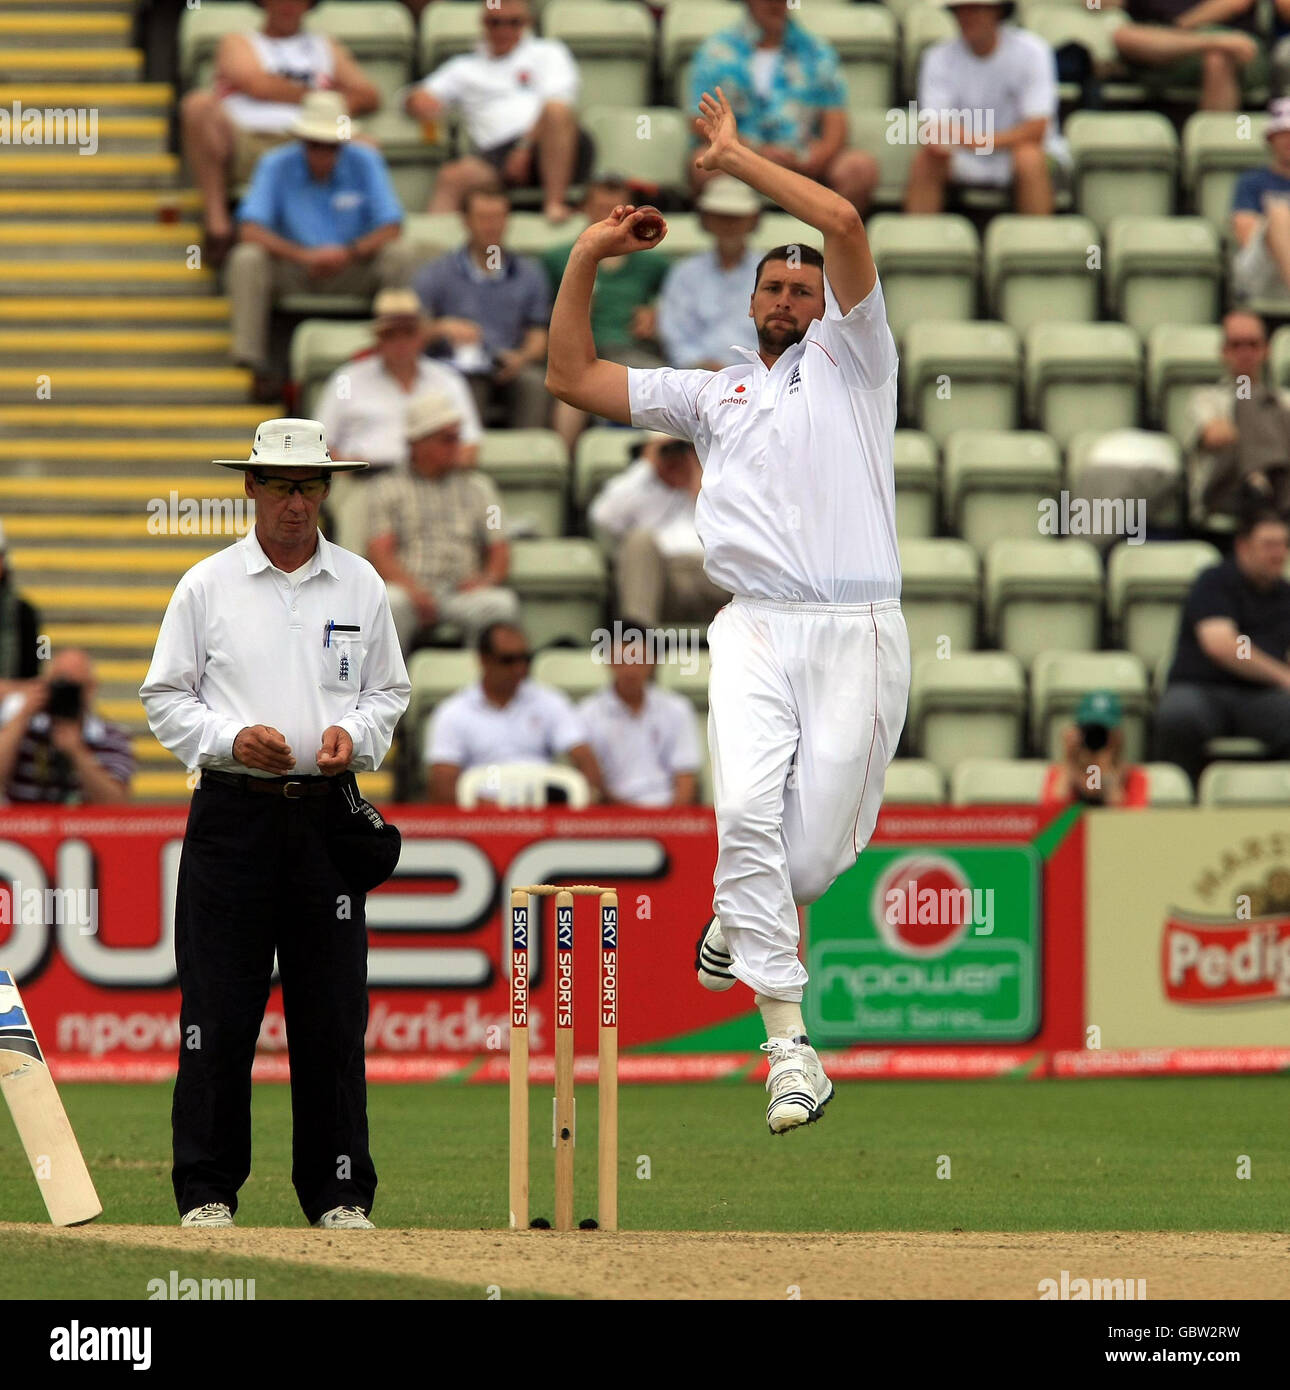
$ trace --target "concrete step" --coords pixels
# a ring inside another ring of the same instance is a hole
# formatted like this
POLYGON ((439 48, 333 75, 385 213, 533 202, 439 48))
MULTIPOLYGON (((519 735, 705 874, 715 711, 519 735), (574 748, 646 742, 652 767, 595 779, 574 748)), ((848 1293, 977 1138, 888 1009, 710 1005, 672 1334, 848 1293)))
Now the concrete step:
POLYGON ((42 48, 62 45, 86 48, 129 49, 132 22, 129 14, 117 13, 68 12, 61 8, 61 0, 58 8, 51 4, 38 13, 0 9, 0 48, 42 48))
POLYGON ((9 543, 22 542, 48 548, 89 553, 96 544, 156 543, 160 537, 183 553, 189 564, 245 534, 254 524, 254 509, 249 499, 203 499, 208 503, 205 512, 195 499, 188 506, 164 493, 158 493, 133 515, 72 516, 48 512, 36 515, 6 515, 5 530, 9 543))
MULTIPOLYGON (((71 148, 82 158, 97 157, 101 154, 134 155, 165 154, 169 133, 169 121, 164 115, 106 115, 97 111, 87 116, 82 105, 79 116, 74 108, 60 108, 62 115, 45 115, 43 126, 29 126, 31 108, 24 105, 25 117, 16 130, 11 123, 10 142, 5 145, 6 156, 29 159, 71 148)), ((11 109, 0 105, 0 113, 11 109)))
POLYGON ((72 221, 102 221, 109 218, 114 222, 135 224, 193 219, 201 212, 201 197, 195 190, 130 190, 34 189, 30 190, 7 190, 0 206, 0 226, 10 220, 29 220, 41 217, 57 217, 61 223, 72 221))
POLYGON ((132 186, 136 188, 173 188, 176 184, 180 168, 178 156, 171 154, 100 154, 88 159, 77 153, 50 153, 47 146, 38 152, 21 158, 8 158, 0 164, 0 189, 90 188, 97 186, 132 186))
MULTIPOLYGON (((149 501, 159 496, 171 504, 194 503, 200 512, 202 501, 208 501, 207 514, 213 516, 212 501, 244 499, 243 475, 236 471, 212 466, 208 457, 203 470, 188 477, 176 472, 139 476, 104 476, 100 468, 88 476, 18 476, 0 471, 0 513, 7 522, 12 515, 41 515, 145 517, 149 501)), ((211 455, 221 457, 240 457, 250 449, 247 444, 237 453, 211 455)), ((220 509, 221 516, 232 515, 226 510, 220 509)))
MULTIPOLYGON (((20 337, 0 338, 0 366, 37 362, 47 369, 68 366, 114 365, 119 367, 147 365, 195 367, 201 365, 228 366, 231 334, 223 329, 195 329, 167 331, 52 329, 26 331, 20 337)), ((142 433, 146 427, 129 408, 117 408, 121 416, 119 432, 142 433)), ((0 406, 0 427, 14 419, 0 406)), ((62 411, 57 423, 61 432, 68 424, 62 411)), ((48 424, 47 414, 39 423, 48 424)))
MULTIPOLYGON (((252 378, 250 372, 240 368, 105 368, 66 366, 47 369, 43 362, 40 374, 48 378, 50 399, 57 404, 138 399, 141 404, 159 398, 208 401, 243 402, 248 399, 252 378)), ((0 368, 0 402, 22 404, 36 400, 36 371, 31 365, 25 368, 0 368)), ((49 420, 50 427, 56 428, 56 417, 49 420)))
POLYGON ((23 594, 38 607, 44 621, 152 622, 158 624, 173 591, 173 585, 96 585, 90 584, 62 585, 50 583, 35 585, 23 583, 23 594))
MULTIPOLYGON (((106 14, 113 13, 130 14, 137 0, 58 0, 59 10, 65 12, 101 13, 106 14)), ((0 14, 28 12, 48 13, 51 0, 0 0, 0 14)))
POLYGON ((138 50, 116 46, 95 46, 85 39, 73 47, 59 47, 38 39, 34 47, 21 46, 12 35, 0 39, 0 83, 50 82, 59 83, 81 80, 88 82, 138 82, 143 74, 143 54, 138 50))
POLYGON ((7 432, 15 435, 47 428, 56 429, 57 438, 86 437, 92 439, 129 438, 164 433, 170 436, 197 439, 225 440, 235 431, 244 430, 249 441, 259 423, 266 418, 264 405, 203 405, 200 411, 184 406, 157 406, 63 405, 58 408, 56 420, 51 421, 49 405, 45 404, 0 406, 0 439, 7 432))
POLYGON ((185 255, 188 247, 202 245, 202 230, 197 224, 184 222, 136 224, 129 223, 0 221, 0 256, 7 260, 30 260, 49 261, 66 259, 119 258, 136 259, 140 252, 147 255, 185 255))
POLYGON ((128 325, 154 327, 160 324, 171 327, 227 324, 230 310, 229 300, 215 296, 156 296, 122 297, 118 288, 117 295, 63 298, 34 295, 0 296, 0 329, 46 329, 52 324, 83 324, 97 328, 128 325))
POLYGON ((152 583, 159 578, 175 581, 198 560, 223 548, 223 543, 208 537, 206 546, 194 549, 165 545, 55 547, 22 545, 9 547, 14 569, 33 583, 81 583, 87 574, 103 576, 112 582, 133 584, 143 578, 152 583))

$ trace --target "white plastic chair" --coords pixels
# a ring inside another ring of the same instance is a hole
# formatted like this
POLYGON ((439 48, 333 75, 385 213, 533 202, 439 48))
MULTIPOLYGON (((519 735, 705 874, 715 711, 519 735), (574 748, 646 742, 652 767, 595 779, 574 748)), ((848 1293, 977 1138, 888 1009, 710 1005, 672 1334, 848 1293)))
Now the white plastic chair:
POLYGON ((584 809, 591 803, 591 788, 584 776, 575 769, 555 764, 535 763, 482 764, 459 775, 456 795, 458 808, 473 809, 483 800, 494 803, 501 809, 541 809, 548 805, 549 791, 557 788, 565 793, 567 804, 571 809, 584 809))

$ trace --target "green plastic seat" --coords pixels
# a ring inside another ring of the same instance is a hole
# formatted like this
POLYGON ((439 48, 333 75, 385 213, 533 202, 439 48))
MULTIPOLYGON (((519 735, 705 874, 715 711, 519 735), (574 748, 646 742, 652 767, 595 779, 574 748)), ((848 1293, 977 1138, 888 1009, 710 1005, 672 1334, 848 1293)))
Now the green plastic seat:
POLYGON ((950 801, 954 806, 987 805, 1038 805, 1050 765, 1043 759, 970 758, 959 763, 954 769, 951 780, 950 801))
POLYGON ((964 541, 949 538, 933 539, 901 539, 900 548, 902 579, 902 608, 909 634, 910 650, 915 656, 923 652, 939 652, 944 659, 954 660, 958 653, 972 651, 977 645, 977 618, 980 588, 980 561, 974 549, 964 541))
POLYGON ((580 513, 587 508, 605 482, 624 470, 631 461, 631 450, 645 435, 646 431, 597 426, 590 426, 580 435, 575 448, 574 473, 574 502, 580 513))
POLYGON ((945 447, 945 516, 948 527, 984 555, 997 539, 1036 538, 1040 504, 1060 492, 1063 466, 1057 444, 1049 435, 1032 431, 958 430, 951 433, 945 447))
POLYGON ((1221 352, 1223 333, 1221 326, 1210 324, 1169 324, 1155 327, 1147 338, 1147 395, 1149 420, 1163 428, 1181 444, 1186 444, 1186 413, 1188 400, 1196 387, 1220 383, 1224 374, 1221 352))
POLYGON ((1041 217, 1001 214, 992 219, 986 232, 984 253, 987 312, 1024 334, 1035 323, 1093 321, 1098 317, 1100 275, 1089 266, 1090 251, 1098 242, 1098 230, 1088 218, 1072 215, 1041 217))
POLYGON ((1198 803, 1203 806, 1290 806, 1290 762, 1274 762, 1259 764, 1220 761, 1208 765, 1201 774, 1198 789, 1198 803))
POLYGON ((1189 116, 1183 128, 1181 145, 1183 186, 1190 210, 1207 220, 1221 237, 1230 223, 1232 195, 1241 173, 1248 169, 1265 167, 1268 161, 1268 147, 1265 142, 1266 114, 1198 111, 1189 116))
POLYGON ((652 17, 644 6, 622 4, 620 0, 550 0, 543 10, 541 21, 542 36, 563 41, 573 53, 580 73, 580 105, 585 108, 601 104, 644 107, 648 100, 654 60, 655 28, 652 17))
POLYGON ((592 631, 603 622, 609 587, 607 568, 599 547, 590 540, 575 538, 518 540, 511 546, 511 567, 508 583, 521 599, 522 620, 534 649, 560 643, 583 647, 591 640, 592 631))
POLYGON ((292 336, 289 352, 290 373, 299 393, 300 404, 306 418, 313 418, 320 389, 332 372, 359 352, 374 345, 372 325, 368 319, 360 322, 320 319, 306 319, 297 325, 292 336))
POLYGON ((501 429, 485 431, 480 446, 478 465, 496 484, 502 496, 508 532, 512 537, 559 537, 566 530, 566 506, 570 477, 570 463, 566 446, 558 433, 548 429, 501 429))
POLYGON ((1137 425, 1143 369, 1141 343, 1135 331, 1120 323, 1037 323, 1026 334, 1027 412, 1032 422, 1064 447, 1077 431, 1094 429, 1104 431, 1137 425))
POLYGON ((905 412, 910 419, 942 445, 952 430, 964 428, 1011 429, 1017 424, 1021 358, 1017 333, 1006 324, 990 322, 957 322, 937 319, 913 323, 906 332, 902 355, 905 412))
POLYGON ((890 763, 886 771, 883 796, 883 805, 939 805, 945 802, 945 780, 940 768, 928 760, 913 758, 897 758, 890 763))
POLYGON ((911 744, 914 750, 948 776, 961 761, 974 757, 1012 758, 1021 755, 1026 707, 1025 677, 1018 659, 1006 652, 963 652, 946 661, 926 652, 914 658, 910 703, 911 744))
POLYGON ((324 0, 307 15, 306 27, 324 33, 344 46, 361 66, 365 74, 381 92, 383 103, 388 104, 413 76, 416 48, 415 21, 406 6, 394 0, 324 0))
POLYGON ((1212 324, 1218 316, 1223 268, 1219 236, 1211 224, 1200 217, 1125 217, 1112 218, 1107 237, 1106 279, 1107 301, 1112 312, 1144 337, 1155 327, 1166 324, 1212 324))
POLYGON ((678 190, 688 187, 688 164, 691 138, 687 116, 677 108, 664 106, 644 107, 596 105, 583 107, 580 121, 596 141, 596 164, 600 169, 615 170, 667 190, 678 190))
POLYGON ((1063 130, 1071 150, 1076 209, 1103 229, 1117 215, 1167 216, 1174 211, 1174 194, 1179 158, 1179 143, 1173 125, 1159 112, 1074 111, 1067 119, 1063 130))
POLYGON ((1082 697, 1093 690, 1110 690, 1120 697, 1123 713, 1124 751, 1127 761, 1140 762, 1145 748, 1145 727, 1150 705, 1146 672, 1137 656, 1125 651, 1098 651, 1090 652, 1046 651, 1036 655, 1031 672, 1031 727, 1036 751, 1055 760, 1061 757, 1062 729, 1071 722, 1082 697))
POLYGON ((1109 556, 1107 582, 1107 609, 1115 644, 1134 653, 1150 671, 1175 651, 1179 618, 1185 600, 1198 573, 1219 563, 1221 556, 1217 548, 1206 541, 1171 541, 1118 545, 1109 556))
POLYGON ((918 430, 897 429, 894 434, 893 460, 896 495, 895 502, 897 536, 902 540, 908 538, 927 538, 935 535, 937 528, 940 474, 936 444, 930 435, 918 430))
POLYGON ((1028 667, 1039 652, 1047 650, 1091 651, 1099 646, 1103 586, 1102 567, 1098 552, 1088 541, 1072 539, 1014 539, 995 541, 986 556, 984 578, 986 629, 1000 648, 1012 653, 1028 667))
POLYGON ((1155 762, 1142 765, 1147 778, 1149 804, 1154 807, 1191 806, 1194 802, 1194 798, 1191 781, 1182 768, 1172 763, 1155 762))
POLYGON ((920 319, 949 319, 970 320, 975 317, 981 252, 980 240, 970 220, 959 214, 926 215, 876 214, 867 224, 869 242, 882 282, 889 324, 899 342, 910 325, 920 319))
POLYGON ((610 670, 606 663, 597 659, 593 651, 556 648, 550 648, 537 653, 532 664, 531 677, 536 683, 560 690, 576 702, 599 690, 609 683, 610 670))

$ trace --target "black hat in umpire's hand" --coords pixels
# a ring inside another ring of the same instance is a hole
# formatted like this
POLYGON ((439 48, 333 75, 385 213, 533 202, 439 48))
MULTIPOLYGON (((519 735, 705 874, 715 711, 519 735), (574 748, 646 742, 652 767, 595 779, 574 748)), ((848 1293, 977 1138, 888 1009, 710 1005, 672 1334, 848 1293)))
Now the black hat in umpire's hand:
POLYGON ((332 820, 329 839, 337 865, 351 890, 357 893, 367 893, 389 878, 397 865, 401 851, 401 836, 397 827, 385 821, 376 807, 362 797, 353 773, 339 774, 337 794, 328 799, 332 820))

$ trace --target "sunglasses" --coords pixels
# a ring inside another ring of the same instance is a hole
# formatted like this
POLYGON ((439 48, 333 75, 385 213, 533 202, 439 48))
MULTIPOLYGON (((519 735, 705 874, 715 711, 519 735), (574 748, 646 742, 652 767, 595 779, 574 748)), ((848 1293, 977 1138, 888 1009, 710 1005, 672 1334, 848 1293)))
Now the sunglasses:
POLYGON ((325 495, 330 483, 330 477, 297 480, 286 478, 273 478, 260 474, 252 474, 255 482, 275 498, 284 499, 298 491, 304 498, 317 499, 325 495))
POLYGON ((502 654, 491 654, 491 659, 502 665, 512 665, 527 664, 531 662, 533 655, 530 651, 502 654))
POLYGON ((377 336, 382 339, 416 335, 419 331, 420 325, 414 320, 385 324, 377 330, 377 336))
POLYGON ((1243 339, 1229 339, 1225 341, 1224 346, 1227 349, 1252 348, 1258 348, 1264 345, 1264 339, 1245 338, 1243 339))
POLYGON ((488 17, 483 20, 486 27, 495 28, 517 28, 522 27, 528 22, 524 19, 518 18, 488 17))

